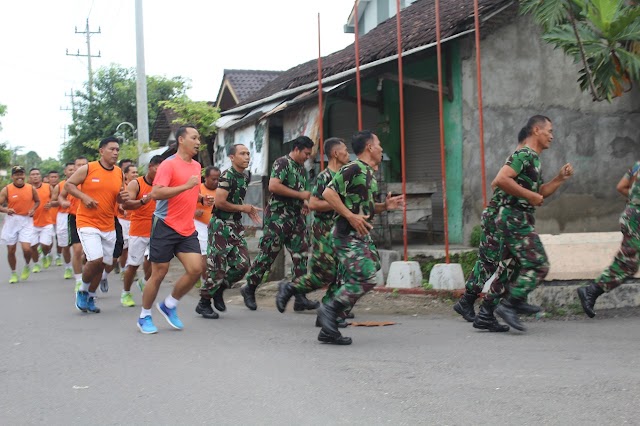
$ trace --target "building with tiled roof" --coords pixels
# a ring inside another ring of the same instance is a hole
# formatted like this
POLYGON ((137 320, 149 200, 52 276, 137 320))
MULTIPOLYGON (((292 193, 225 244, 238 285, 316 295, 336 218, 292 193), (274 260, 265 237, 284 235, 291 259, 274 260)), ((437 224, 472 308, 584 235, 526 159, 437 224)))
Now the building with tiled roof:
POLYGON ((225 69, 222 81, 217 98, 216 105, 223 111, 247 100, 282 73, 282 71, 258 70, 225 69))

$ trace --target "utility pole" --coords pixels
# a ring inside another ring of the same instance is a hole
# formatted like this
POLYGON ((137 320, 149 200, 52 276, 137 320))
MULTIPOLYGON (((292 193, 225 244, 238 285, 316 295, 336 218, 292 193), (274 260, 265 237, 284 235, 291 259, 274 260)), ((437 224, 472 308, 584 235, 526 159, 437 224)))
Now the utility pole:
POLYGON ((65 93, 65 96, 71 98, 71 108, 67 107, 60 107, 60 110, 63 111, 72 111, 72 117, 75 117, 75 111, 76 113, 75 107, 74 94, 73 89, 71 89, 70 94, 65 93))
POLYGON ((142 0, 136 0, 135 5, 136 27, 137 78, 137 89, 136 94, 137 102, 137 133, 139 148, 139 154, 143 153, 142 146, 149 143, 148 105, 147 98, 147 88, 145 68, 144 47, 143 17, 142 4, 142 0))
POLYGON ((91 55, 91 35, 96 34, 101 34, 101 28, 99 27, 98 31, 90 31, 89 23, 89 19, 87 17, 85 31, 79 31, 75 27, 75 34, 86 34, 87 54, 80 54, 79 48, 76 54, 69 54, 68 49, 66 51, 66 55, 70 56, 83 57, 87 57, 88 63, 88 91, 90 103, 92 101, 93 73, 92 74, 91 57, 101 57, 101 53, 99 50, 98 55, 91 55))

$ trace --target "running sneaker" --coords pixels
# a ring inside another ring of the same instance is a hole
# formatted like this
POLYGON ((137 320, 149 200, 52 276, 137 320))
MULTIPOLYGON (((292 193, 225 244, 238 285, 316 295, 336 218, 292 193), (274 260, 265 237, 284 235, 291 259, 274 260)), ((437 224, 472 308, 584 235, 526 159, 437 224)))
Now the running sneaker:
POLYGON ((100 291, 103 293, 107 293, 109 289, 108 281, 105 277, 103 280, 102 278, 99 284, 100 291))
POLYGON ((143 293, 145 286, 145 281, 141 278, 140 277, 137 281, 137 285, 141 293, 143 293))
POLYGON ((71 268, 65 268, 64 274, 63 277, 65 279, 72 279, 73 277, 73 272, 71 268))
POLYGON ((121 269, 119 263, 115 263, 117 264, 114 267, 114 272, 117 274, 121 273, 121 269))
POLYGON ((95 297, 88 297, 87 306, 87 312, 98 313, 100 313, 100 309, 95 305, 95 297))
POLYGON ((75 304, 77 309, 84 312, 87 312, 88 303, 89 295, 88 297, 88 292, 84 291, 77 291, 76 294, 76 300, 75 304))
POLYGON ((16 272, 12 272, 9 282, 11 284, 18 283, 18 276, 16 272))
POLYGON ((43 258, 43 265, 44 269, 48 269, 51 265, 51 256, 49 255, 45 255, 43 258))
POLYGON ((202 286, 202 281, 203 280, 199 279, 195 282, 195 288, 200 289, 202 286))
POLYGON ((42 255, 43 253, 41 245, 38 245, 37 247, 37 251, 39 255, 42 255))
POLYGON ((20 278, 20 280, 23 281, 27 280, 29 278, 31 271, 31 270, 27 264, 23 269, 20 278))
POLYGON ((149 314, 143 318, 139 318, 137 324, 138 327, 143 334, 154 334, 158 331, 156 327, 153 323, 152 318, 149 314))
POLYGON ((77 281, 75 285, 74 293, 77 293, 79 291, 82 284, 82 282, 81 281, 77 281))
POLYGON ((56 257, 55 265, 58 266, 63 266, 62 258, 59 256, 56 257))
POLYGON ((165 303, 164 302, 157 303, 156 307, 165 318, 170 325, 174 328, 179 330, 183 329, 183 324, 177 315, 177 308, 170 309, 166 307, 165 303))
POLYGON ((133 296, 129 293, 125 293, 121 294, 121 303, 123 307, 135 307, 135 302, 132 297, 133 296))
POLYGON ((34 264, 32 272, 35 273, 39 273, 41 271, 41 267, 39 263, 35 263, 37 264, 34 264))

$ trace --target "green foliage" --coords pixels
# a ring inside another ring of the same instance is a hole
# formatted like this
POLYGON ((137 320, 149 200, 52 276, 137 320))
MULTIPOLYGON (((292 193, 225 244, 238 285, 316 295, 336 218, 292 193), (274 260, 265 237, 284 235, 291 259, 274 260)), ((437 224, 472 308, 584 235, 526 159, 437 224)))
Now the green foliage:
POLYGON ((470 239, 469 243, 471 247, 478 248, 480 245, 481 240, 483 231, 480 225, 477 225, 473 227, 470 237, 470 239))
POLYGON ((434 289, 433 288, 433 286, 429 283, 428 279, 423 278, 422 282, 421 283, 422 288, 426 291, 434 289))
POLYGON ((58 171, 62 176, 64 169, 62 164, 59 160, 50 157, 44 160, 40 163, 39 167, 43 175, 53 170, 58 171))
MULTIPOLYGON (((6 105, 0 104, 0 117, 6 115, 7 109, 6 105)), ((2 130, 2 126, 0 121, 0 131, 2 130)))
MULTIPOLYGON (((62 157, 64 161, 72 160, 79 155, 95 156, 95 151, 91 150, 91 142, 114 134, 118 125, 123 122, 137 123, 136 102, 136 76, 135 69, 112 64, 108 67, 103 67, 95 73, 92 93, 88 94, 88 87, 81 91, 75 91, 73 121, 69 128, 70 140, 62 147, 62 157)), ((187 81, 181 77, 168 78, 155 76, 147 76, 147 90, 149 117, 149 122, 153 123, 157 117, 160 101, 169 100, 183 96, 188 87, 187 81)))
POLYGON ((33 168, 41 168, 42 158, 34 151, 30 151, 25 154, 15 156, 13 163, 15 165, 20 165, 25 168, 27 173, 29 173, 29 170, 33 168))
POLYGON ((0 169, 8 169, 11 164, 12 156, 12 151, 8 143, 7 142, 3 142, 1 143, 0 144, 0 169))
POLYGON ((169 109, 175 112, 178 118, 174 119, 174 123, 181 124, 192 124, 196 126, 201 135, 205 139, 211 137, 216 133, 217 129, 213 124, 220 116, 219 109, 203 101, 192 101, 186 96, 181 96, 173 99, 159 102, 159 106, 165 109, 169 109))
POLYGON ((398 288, 394 288, 392 291, 391 295, 395 298, 399 297, 400 293, 399 294, 399 290, 398 288))
MULTIPOLYGON (((472 270, 478 258, 478 254, 476 250, 466 252, 453 254, 450 255, 450 263, 457 263, 461 264, 464 276, 468 276, 472 270)), ((411 260, 419 262, 424 280, 428 280, 431 271, 436 264, 446 263, 446 258, 438 258, 419 256, 417 256, 411 260)))
MULTIPOLYGON (((127 158, 136 161, 142 153, 145 153, 156 149, 159 147, 159 143, 151 140, 148 145, 144 145, 141 151, 138 145, 138 141, 134 140, 130 140, 120 144, 119 160, 127 158)), ((100 139, 94 139, 84 143, 84 147, 88 149, 88 154, 85 155, 91 160, 99 160, 99 155, 98 148, 100 139)))
POLYGON ((561 49, 577 63, 582 63, 582 68, 578 74, 578 82, 581 90, 590 92, 594 100, 599 101, 605 100, 610 101, 632 88, 632 82, 640 82, 640 6, 638 2, 626 2, 622 0, 521 0, 521 12, 532 15, 536 23, 540 25, 543 31, 543 39, 557 48, 561 49))

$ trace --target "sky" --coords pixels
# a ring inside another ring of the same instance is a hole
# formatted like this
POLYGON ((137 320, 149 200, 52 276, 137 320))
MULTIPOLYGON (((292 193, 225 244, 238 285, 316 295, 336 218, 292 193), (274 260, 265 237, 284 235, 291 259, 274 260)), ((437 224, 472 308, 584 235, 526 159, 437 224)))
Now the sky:
MULTIPOLYGON (((65 137, 65 126, 71 123, 71 113, 60 108, 71 108, 71 99, 64 95, 81 88, 87 80, 87 57, 66 56, 65 52, 87 54, 86 36, 74 32, 84 30, 88 17, 91 31, 102 31, 91 38, 91 55, 100 53, 101 57, 92 59, 93 70, 113 63, 128 67, 136 66, 135 21, 135 0, 33 0, 0 2, 0 16, 4 17, 0 30, 0 103, 8 107, 7 115, 1 118, 0 142, 7 142, 13 147, 23 146, 21 153, 36 151, 42 158, 57 157, 65 137)), ((344 34, 343 27, 353 6, 352 0, 259 0, 229 1, 183 0, 179 1, 147 0, 143 2, 146 75, 182 76, 191 80, 191 88, 188 92, 190 99, 214 101, 225 69, 253 69, 284 70, 317 57, 317 13, 321 15, 321 53, 325 55, 341 49, 353 42, 353 34, 344 34)))

